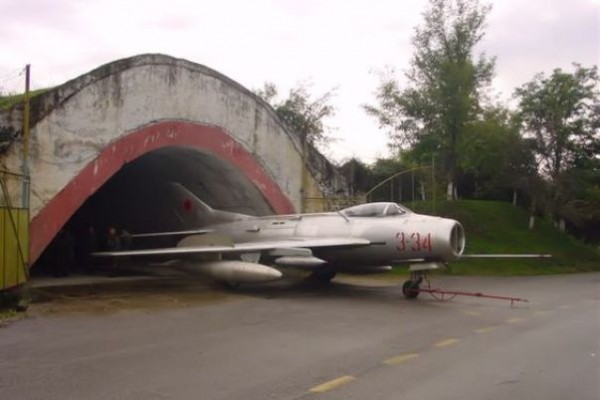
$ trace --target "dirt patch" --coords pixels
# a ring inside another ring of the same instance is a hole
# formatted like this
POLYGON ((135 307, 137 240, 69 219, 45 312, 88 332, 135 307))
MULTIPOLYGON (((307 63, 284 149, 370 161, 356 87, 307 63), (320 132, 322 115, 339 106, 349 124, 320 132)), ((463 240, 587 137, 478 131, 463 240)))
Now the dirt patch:
POLYGON ((157 310, 189 307, 210 304, 227 301, 243 297, 222 289, 216 289, 202 282, 186 279, 158 279, 152 280, 105 283, 92 283, 80 285, 46 287, 32 289, 32 303, 28 311, 28 315, 41 315, 71 313, 112 313, 127 310, 157 310))

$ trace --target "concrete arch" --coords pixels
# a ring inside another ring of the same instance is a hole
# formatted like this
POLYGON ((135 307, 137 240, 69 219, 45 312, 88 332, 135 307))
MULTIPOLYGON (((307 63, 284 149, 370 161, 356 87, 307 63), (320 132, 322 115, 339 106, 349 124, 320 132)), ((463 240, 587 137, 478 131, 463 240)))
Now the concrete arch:
MULTIPOLYGON (((235 167, 256 187, 275 213, 288 213, 300 209, 302 166, 301 145, 298 138, 283 127, 271 108, 248 90, 218 72, 191 62, 162 55, 143 55, 110 63, 35 98, 32 104, 32 127, 30 143, 31 207, 31 231, 30 260, 35 261, 59 229, 86 199, 92 195, 124 165, 147 153, 169 146, 185 146, 205 151, 235 167)), ((0 168, 20 171, 22 144, 17 139, 0 156, 0 168)), ((5 112, 0 112, 0 129, 20 131, 22 126, 22 111, 19 106, 5 112)), ((327 164, 328 169, 325 175, 331 175, 330 165, 319 159, 319 167, 313 169, 313 187, 328 190, 327 185, 317 171, 327 164)))
POLYGON ((166 121, 149 125, 119 138, 101 151, 93 161, 89 163, 58 193, 39 211, 31 221, 31 242, 30 247, 32 258, 36 258, 64 224, 83 203, 119 171, 122 166, 158 149, 173 146, 184 146, 206 151, 238 168, 245 177, 257 187, 275 213, 294 213, 294 206, 280 189, 277 184, 264 170, 254 157, 220 128, 180 121, 166 121))

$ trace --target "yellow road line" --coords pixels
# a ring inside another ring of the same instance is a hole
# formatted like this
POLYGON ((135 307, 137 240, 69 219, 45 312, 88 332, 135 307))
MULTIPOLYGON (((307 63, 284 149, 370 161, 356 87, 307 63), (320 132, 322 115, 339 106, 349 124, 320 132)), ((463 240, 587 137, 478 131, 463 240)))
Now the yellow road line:
POLYGON ((487 333, 492 331, 496 329, 498 327, 494 326, 489 326, 485 327, 479 328, 474 331, 476 333, 487 333))
POLYGON ((433 345, 434 347, 441 348, 451 346, 459 342, 459 339, 455 338, 447 338, 449 339, 445 339, 433 345))
POLYGON ((352 376, 347 375, 329 381, 314 387, 309 390, 310 392, 315 393, 320 393, 328 391, 335 389, 352 381, 356 379, 356 378, 352 376))
POLYGON ((471 316, 480 316, 481 314, 479 312, 471 311, 463 311, 464 314, 471 316))
POLYGON ((506 320, 506 323, 515 323, 520 322, 524 320, 524 318, 520 317, 513 317, 515 318, 510 318, 506 320))
POLYGON ((416 358, 420 356, 419 355, 415 353, 406 353, 408 354, 404 354, 384 360, 383 363, 389 365, 398 365, 416 358))

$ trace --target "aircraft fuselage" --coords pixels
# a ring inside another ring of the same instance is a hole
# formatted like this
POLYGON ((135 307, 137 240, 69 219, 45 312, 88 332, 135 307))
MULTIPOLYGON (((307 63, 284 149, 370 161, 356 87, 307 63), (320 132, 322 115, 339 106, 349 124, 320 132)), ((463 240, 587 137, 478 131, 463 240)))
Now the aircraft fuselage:
POLYGON ((368 240, 371 244, 354 248, 332 249, 324 248, 314 249, 313 253, 330 264, 350 270, 354 267, 377 266, 392 264, 414 259, 419 259, 448 262, 458 258, 464 248, 464 234, 461 226, 456 220, 410 213, 402 215, 382 217, 348 217, 335 213, 325 213, 268 217, 254 217, 208 226, 216 232, 231 237, 235 243, 254 242, 292 238, 354 237, 368 240))

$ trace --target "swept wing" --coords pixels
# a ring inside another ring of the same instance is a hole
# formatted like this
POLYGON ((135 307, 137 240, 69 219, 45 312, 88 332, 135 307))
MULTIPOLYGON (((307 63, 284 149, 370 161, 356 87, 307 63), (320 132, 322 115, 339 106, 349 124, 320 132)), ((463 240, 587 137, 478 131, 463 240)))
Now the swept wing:
POLYGON ((262 241, 240 243, 236 243, 230 246, 226 245, 177 247, 152 249, 97 252, 92 255, 97 256, 118 257, 127 256, 180 256, 206 254, 235 254, 297 248, 303 249, 322 248, 328 247, 331 248, 354 247, 366 246, 370 244, 369 240, 358 238, 292 238, 294 239, 262 241))

